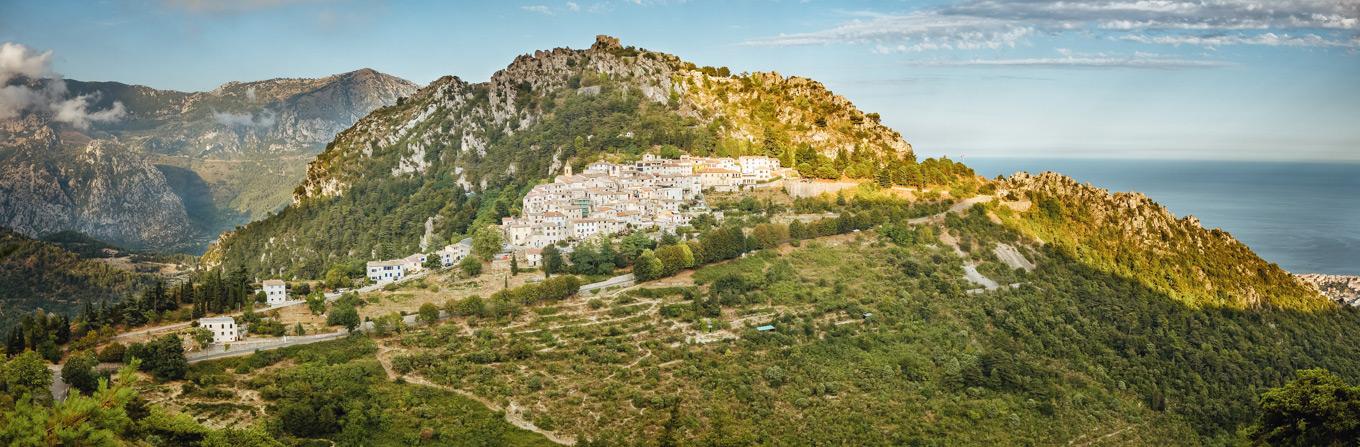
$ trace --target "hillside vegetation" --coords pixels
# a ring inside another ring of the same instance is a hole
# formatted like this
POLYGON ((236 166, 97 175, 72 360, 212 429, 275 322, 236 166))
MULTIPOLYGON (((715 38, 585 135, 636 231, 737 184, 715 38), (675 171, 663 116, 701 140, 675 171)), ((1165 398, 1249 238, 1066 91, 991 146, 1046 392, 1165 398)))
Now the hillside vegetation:
POLYGON ((753 253, 643 286, 483 313, 466 313, 464 300, 448 307, 459 319, 430 329, 418 329, 384 342, 398 353, 391 361, 396 371, 521 409, 520 415, 541 428, 597 445, 857 444, 862 445, 1044 445, 1082 443, 1193 445, 1246 442, 1244 430, 1258 418, 1257 395, 1292 378, 1294 370, 1322 367, 1353 381, 1360 376, 1360 350, 1344 339, 1317 336, 1360 330, 1360 312, 1336 307, 1310 312, 1273 308, 1192 307, 1142 283, 1092 268, 1054 245, 1042 245, 989 219, 984 207, 931 224, 888 223, 873 232, 851 233, 753 253), (1011 287, 982 291, 959 267, 968 264, 1011 287), (1004 243, 1038 266, 1033 271, 1010 267, 994 253, 1004 243))
POLYGON ((128 271, 97 260, 84 259, 51 243, 31 239, 7 229, 0 228, 0 284, 4 285, 0 290, 0 330, 6 330, 22 316, 40 308, 53 313, 72 315, 84 305, 103 301, 114 302, 152 283, 153 276, 128 271))
POLYGON ((1230 307, 1239 309, 1269 307, 1300 310, 1333 309, 1335 305, 1315 290, 1274 264, 1261 259, 1245 245, 1218 229, 1206 230, 1192 217, 1177 219, 1166 209, 1140 194, 1109 194, 1105 191, 1054 173, 1037 175, 1019 174, 1002 183, 1013 196, 1030 204, 1028 210, 1016 212, 1007 207, 996 207, 999 217, 1028 235, 1051 244, 1065 255, 1099 270, 1134 280, 1190 306, 1230 307))

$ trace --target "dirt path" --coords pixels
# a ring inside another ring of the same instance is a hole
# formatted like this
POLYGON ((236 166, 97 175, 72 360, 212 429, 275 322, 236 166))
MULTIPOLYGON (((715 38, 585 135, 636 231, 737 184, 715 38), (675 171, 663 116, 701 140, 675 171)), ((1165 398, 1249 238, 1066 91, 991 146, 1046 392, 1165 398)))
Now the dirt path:
POLYGON ((375 355, 391 381, 402 377, 409 383, 450 391, 477 402, 494 412, 502 412, 506 421, 518 428, 533 432, 541 435, 553 442, 562 445, 575 445, 576 441, 574 437, 539 428, 531 421, 525 418, 521 409, 515 402, 511 401, 506 409, 491 400, 478 396, 470 392, 445 385, 437 384, 420 375, 414 374, 402 375, 397 373, 392 366, 392 355, 399 350, 380 342, 378 351, 375 355))
POLYGON ((1095 444, 1111 437, 1116 436, 1130 430, 1135 428, 1140 424, 1134 424, 1132 425, 1128 425, 1118 429, 1084 442, 1077 444, 1078 441, 1085 437, 1085 435, 1080 436, 1072 440, 1067 444, 1070 446, 1086 447, 1095 444))
POLYGON ((908 220, 909 224, 922 224, 930 222, 942 222, 946 214, 951 213, 960 213, 969 209, 974 205, 980 203, 984 203, 992 201, 993 197, 989 195, 978 195, 958 202, 953 205, 946 211, 932 215, 908 220))

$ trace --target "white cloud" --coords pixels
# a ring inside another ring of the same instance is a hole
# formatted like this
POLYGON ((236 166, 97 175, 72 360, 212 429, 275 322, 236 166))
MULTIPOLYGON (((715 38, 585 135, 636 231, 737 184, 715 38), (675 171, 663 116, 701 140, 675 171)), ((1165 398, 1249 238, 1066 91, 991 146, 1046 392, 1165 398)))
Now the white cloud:
POLYGON ((526 11, 540 14, 549 15, 554 15, 553 11, 546 5, 527 5, 525 6, 521 6, 520 9, 526 11))
POLYGON ((254 114, 250 112, 235 113, 231 112, 222 112, 214 111, 212 112, 214 120, 218 123, 230 127, 252 127, 265 128, 272 127, 276 121, 276 115, 273 111, 265 109, 258 117, 254 114))
POLYGON ((1294 47, 1342 47, 1355 48, 1360 47, 1360 37, 1356 37, 1349 40, 1340 40, 1323 37, 1315 34, 1296 35, 1268 33, 1246 35, 1242 34, 1226 35, 1165 35, 1151 36, 1143 34, 1121 36, 1123 40, 1149 44, 1202 46, 1211 48, 1235 45, 1250 45, 1294 47))
POLYGON ((1098 53, 1084 54, 1064 49, 1058 49, 1060 57, 1036 58, 941 60, 913 61, 912 65, 931 66, 976 67, 1022 67, 1045 68, 1119 68, 1172 70, 1177 69, 1195 69, 1228 67, 1236 65, 1227 61, 1189 59, 1166 56, 1153 53, 1136 52, 1129 55, 1098 53))
POLYGON ((0 45, 0 119, 11 119, 19 117, 26 113, 42 113, 51 115, 52 120, 69 124, 77 128, 86 129, 94 122, 110 122, 119 120, 127 114, 122 102, 114 102, 109 109, 98 111, 89 111, 90 104, 99 99, 97 94, 83 95, 67 99, 67 86, 60 76, 51 69, 51 51, 38 53, 20 44, 7 42, 0 45))
POLYGON ((120 102, 115 102, 109 109, 92 112, 88 110, 90 103, 99 97, 95 95, 81 95, 75 98, 60 101, 53 106, 54 120, 70 124, 75 127, 86 130, 92 122, 113 122, 121 119, 127 114, 124 105, 120 102))
POLYGON ((579 12, 581 8, 580 7, 578 3, 568 1, 570 2, 566 2, 566 7, 568 11, 575 12, 579 12))
POLYGON ((877 52, 882 53, 944 49, 971 49, 1013 47, 1016 43, 1034 32, 1034 28, 1009 21, 976 17, 959 17, 943 16, 928 12, 918 12, 901 15, 858 13, 864 19, 856 19, 826 30, 806 33, 792 34, 746 41, 744 45, 765 46, 786 46, 843 43, 874 43, 877 52))
POLYGON ((1349 30, 1360 28, 1360 3, 1353 0, 1079 0, 1054 2, 1013 0, 975 0, 941 9, 940 13, 946 15, 962 15, 1024 21, 1075 24, 1080 25, 1107 24, 1114 28, 1135 27, 1142 29, 1246 29, 1321 28, 1349 30))
POLYGON ((19 76, 36 79, 42 78, 54 76, 50 69, 51 51, 36 53, 21 44, 7 42, 0 45, 0 85, 5 85, 12 79, 19 76))
POLYGON ((831 44, 871 44, 874 51, 880 53, 961 49, 992 49, 1018 46, 1033 36, 1043 34, 1069 34, 1107 36, 1146 44, 1215 46, 1224 45, 1248 45, 1310 47, 1354 47, 1353 43, 1360 39, 1360 0, 1080 0, 1058 1, 1017 0, 969 0, 959 4, 894 14, 863 12, 849 13, 849 20, 822 30, 751 39, 742 44, 761 46, 785 46, 831 44))

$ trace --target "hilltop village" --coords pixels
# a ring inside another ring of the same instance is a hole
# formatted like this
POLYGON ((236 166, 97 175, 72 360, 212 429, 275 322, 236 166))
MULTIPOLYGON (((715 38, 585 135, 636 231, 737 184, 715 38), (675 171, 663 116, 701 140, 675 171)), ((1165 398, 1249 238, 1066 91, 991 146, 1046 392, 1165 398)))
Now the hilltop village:
MULTIPOLYGON (((793 174, 776 159, 764 156, 718 157, 693 157, 685 155, 672 159, 647 154, 632 163, 593 162, 577 175, 569 165, 552 182, 534 186, 523 199, 521 217, 504 217, 500 227, 506 251, 525 261, 527 267, 537 267, 544 247, 640 230, 656 234, 673 233, 696 216, 710 211, 704 200, 703 192, 731 192, 772 185, 773 181, 793 174)), ((424 269, 428 256, 421 252, 403 258, 367 262, 366 276, 375 283, 393 282, 424 269)), ((471 238, 447 246, 435 252, 443 268, 452 266, 471 253, 471 238)))
POLYGON ((745 156, 734 159, 683 156, 677 159, 663 159, 649 154, 632 164, 618 164, 601 161, 588 165, 583 173, 574 176, 569 167, 564 175, 557 176, 552 183, 537 185, 525 195, 521 218, 505 218, 501 224, 506 240, 512 248, 540 248, 568 240, 585 240, 597 235, 610 235, 638 229, 656 228, 664 232, 674 232, 678 227, 687 225, 692 217, 709 211, 703 199, 703 191, 731 192, 769 182, 775 178, 780 167, 777 159, 761 156, 745 156))

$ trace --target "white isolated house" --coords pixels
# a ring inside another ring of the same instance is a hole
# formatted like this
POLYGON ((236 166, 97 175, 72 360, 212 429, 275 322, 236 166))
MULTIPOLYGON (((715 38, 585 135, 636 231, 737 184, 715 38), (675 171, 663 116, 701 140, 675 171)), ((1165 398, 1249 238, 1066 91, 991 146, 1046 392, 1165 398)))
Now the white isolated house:
POLYGON ((263 289, 266 294, 266 301, 268 305, 272 306, 284 303, 288 300, 286 284, 283 280, 271 279, 263 281, 263 289))
POLYGON ((207 329, 213 333, 213 343, 226 343, 239 340, 240 336, 236 322, 232 317, 207 317, 198 319, 199 327, 207 329))
POLYGON ((404 277, 404 269, 402 268, 403 260, 386 260, 384 261, 371 261, 367 262, 367 277, 376 283, 390 282, 399 280, 404 277))

